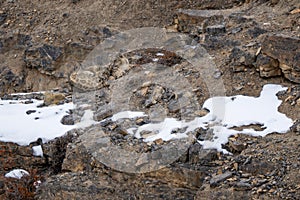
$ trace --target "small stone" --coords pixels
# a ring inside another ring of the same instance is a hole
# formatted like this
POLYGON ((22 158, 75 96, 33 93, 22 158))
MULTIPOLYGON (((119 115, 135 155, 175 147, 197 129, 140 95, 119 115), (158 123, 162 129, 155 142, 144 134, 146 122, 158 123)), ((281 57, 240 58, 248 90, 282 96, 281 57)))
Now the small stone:
POLYGON ((146 95, 149 89, 149 87, 145 87, 140 90, 140 94, 143 96, 147 96, 146 95))
POLYGON ((243 182, 238 182, 237 184, 236 182, 234 189, 236 190, 243 191, 252 189, 252 188, 251 184, 243 182))
POLYGON ((161 145, 165 142, 160 138, 154 141, 156 145, 161 145))
POLYGON ((300 97, 296 102, 297 106, 300 106, 300 97))
POLYGON ((127 130, 122 128, 118 128, 117 131, 118 133, 124 136, 128 135, 128 134, 127 130))
POLYGON ((143 118, 140 118, 136 120, 136 124, 140 126, 141 125, 145 124, 146 123, 143 118))
POLYGON ((65 95, 61 93, 53 93, 47 92, 45 93, 44 104, 47 106, 55 104, 58 104, 65 100, 65 95))
POLYGON ((271 189, 270 188, 269 193, 273 193, 277 190, 274 189, 271 189))
POLYGON ((195 114, 198 116, 202 117, 208 114, 210 112, 206 109, 200 109, 202 110, 195 111, 195 114))
POLYGON ((247 173, 243 173, 241 176, 241 178, 247 178, 251 177, 251 174, 247 173))
POLYGON ((74 125, 74 122, 73 115, 67 115, 63 116, 63 118, 61 119, 61 123, 64 125, 74 125))
POLYGON ((262 188, 258 188, 256 192, 259 193, 263 193, 263 189, 262 188))
POLYGON ((28 104, 32 104, 34 102, 31 100, 27 100, 23 103, 28 104))
POLYGON ((233 165, 235 170, 238 170, 238 163, 234 163, 233 165))
POLYGON ((239 91, 245 87, 243 86, 234 86, 234 90, 239 91))
POLYGON ((238 27, 231 30, 232 35, 233 34, 235 34, 243 30, 242 29, 241 27, 238 27))
POLYGON ((289 13, 291 14, 295 14, 300 13, 300 8, 297 8, 293 10, 289 13))
POLYGON ((219 79, 222 75, 223 74, 219 71, 215 71, 213 76, 215 79, 219 79))
POLYGON ((206 28, 206 32, 211 35, 215 35, 223 33, 227 32, 226 31, 225 25, 216 25, 212 26, 207 26, 206 28))
POLYGON ((36 112, 36 110, 30 110, 26 111, 26 114, 29 115, 36 112))
POLYGON ((210 181, 210 186, 216 186, 221 182, 222 182, 228 178, 232 177, 233 173, 228 171, 229 172, 222 173, 224 174, 217 175, 212 177, 210 181))
POLYGON ((148 87, 152 84, 151 81, 147 81, 149 82, 144 82, 142 85, 142 87, 148 87))
POLYGON ((152 132, 145 132, 143 133, 142 131, 141 135, 142 133, 142 137, 146 139, 146 138, 156 135, 156 133, 152 132))

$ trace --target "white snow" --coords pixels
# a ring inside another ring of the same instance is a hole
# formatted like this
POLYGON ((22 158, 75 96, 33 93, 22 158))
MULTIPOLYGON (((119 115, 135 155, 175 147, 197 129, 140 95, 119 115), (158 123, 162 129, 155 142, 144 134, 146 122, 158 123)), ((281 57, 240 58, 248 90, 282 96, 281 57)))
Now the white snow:
POLYGON ((27 170, 19 169, 15 169, 5 174, 5 177, 8 178, 15 178, 20 179, 24 176, 29 175, 29 172, 25 171, 27 170))
POLYGON ((129 118, 132 119, 137 117, 141 117, 146 116, 144 112, 137 112, 127 111, 124 111, 120 112, 116 114, 115 114, 111 117, 112 121, 117 121, 119 119, 129 118))
POLYGON ((127 132, 134 134, 136 138, 141 138, 141 131, 153 131, 155 134, 143 139, 146 142, 153 141, 160 138, 166 141, 177 138, 187 137, 187 133, 200 127, 213 130, 214 135, 212 140, 197 141, 206 149, 216 149, 225 153, 230 153, 222 148, 222 144, 228 143, 228 137, 239 133, 244 134, 248 134, 254 136, 266 136, 266 135, 274 132, 283 133, 287 132, 294 122, 284 114, 278 112, 278 108, 282 101, 277 98, 276 93, 288 89, 279 85, 269 84, 264 86, 259 98, 239 95, 230 97, 215 97, 208 99, 202 106, 210 111, 205 117, 198 117, 189 122, 179 121, 173 118, 166 118, 162 123, 146 124, 136 128, 129 128, 127 132), (259 131, 252 129, 244 129, 241 131, 237 131, 230 128, 239 127, 252 124, 262 125, 263 130, 259 131), (183 133, 172 133, 173 130, 178 128, 187 128, 183 133))
POLYGON ((73 108, 73 104, 69 103, 61 105, 56 105, 45 107, 38 108, 37 106, 44 102, 40 100, 31 100, 34 102, 30 104, 23 103, 27 100, 0 100, 0 140, 6 142, 13 142, 17 143, 21 145, 27 145, 31 142, 37 140, 37 138, 42 138, 44 143, 45 142, 61 136, 68 131, 74 128, 76 125, 70 126, 61 124, 60 121, 64 115, 66 115, 69 110, 73 108), (29 114, 25 113, 29 110, 35 110, 36 112, 29 114))
POLYGON ((43 153, 42 146, 40 145, 36 146, 34 146, 32 147, 33 153, 34 156, 38 156, 43 157, 43 153))
POLYGON ((164 54, 162 53, 158 53, 155 55, 160 56, 164 56, 164 54))
POLYGON ((89 110, 85 110, 83 117, 82 117, 80 122, 76 124, 76 128, 85 128, 97 123, 93 118, 94 112, 92 110, 88 109, 89 110))
MULTIPOLYGON (((264 86, 259 97, 252 97, 239 95, 230 97, 213 97, 205 101, 202 107, 211 111, 203 117, 197 117, 191 121, 180 121, 174 118, 165 118, 163 122, 146 124, 136 127, 131 127, 126 131, 138 138, 143 138, 145 142, 150 142, 160 138, 166 141, 173 139, 179 139, 185 137, 191 132, 200 127, 212 130, 213 136, 211 140, 197 141, 206 149, 216 149, 225 153, 229 153, 221 145, 228 142, 228 137, 239 133, 255 136, 265 136, 273 132, 282 133, 287 132, 294 122, 284 114, 278 112, 278 108, 282 101, 277 98, 276 93, 288 89, 279 85, 269 84, 264 86), (236 127, 246 126, 248 125, 261 125, 262 131, 247 128, 243 128, 240 132, 231 128, 236 127), (151 134, 142 135, 143 131, 151 131, 151 134), (174 133, 174 129, 180 129, 179 133, 174 133)), ((63 135, 68 131, 74 128, 84 128, 98 123, 93 118, 94 114, 92 110, 86 110, 80 122, 74 125, 64 125, 60 123, 61 119, 73 107, 72 103, 39 108, 37 106, 43 102, 35 99, 32 104, 24 104, 25 100, 0 100, 0 141, 15 142, 21 145, 27 145, 38 138, 42 138, 44 142, 63 135), (33 110, 37 111, 30 114, 25 113, 29 110, 33 110)), ((123 111, 113 115, 110 119, 115 122, 120 119, 129 118, 133 119, 139 117, 148 116, 143 112, 123 111)), ((43 152, 40 146, 37 146, 32 148, 34 156, 43 156, 43 152)), ((89 105, 84 105, 87 109, 89 105)))

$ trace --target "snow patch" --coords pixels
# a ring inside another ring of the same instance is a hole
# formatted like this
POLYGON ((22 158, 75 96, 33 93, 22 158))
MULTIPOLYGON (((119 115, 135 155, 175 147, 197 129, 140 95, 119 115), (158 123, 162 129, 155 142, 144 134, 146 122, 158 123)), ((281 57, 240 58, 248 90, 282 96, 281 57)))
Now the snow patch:
POLYGON ((34 146, 32 147, 33 153, 33 155, 39 157, 37 156, 43 157, 43 153, 42 146, 40 145, 36 146, 34 146))
POLYGON ((85 128, 97 123, 99 122, 97 122, 93 119, 94 113, 92 110, 88 109, 89 110, 85 110, 83 117, 82 117, 80 122, 76 124, 76 128, 85 128))
POLYGON ((21 169, 15 169, 5 174, 5 177, 8 178, 13 178, 20 179, 24 176, 28 176, 29 174, 30 173, 25 170, 21 169))
POLYGON ((47 107, 37 107, 44 102, 40 100, 31 100, 34 102, 30 104, 25 104, 25 100, 0 100, 0 121, 1 125, 0 132, 0 140, 6 142, 14 142, 20 145, 27 145, 31 142, 37 140, 37 138, 42 138, 44 143, 45 142, 61 136, 68 131, 76 127, 73 125, 64 125, 59 122, 65 114, 66 115, 70 109, 73 109, 73 103, 68 103, 61 105, 55 105, 47 107), (36 111, 29 114, 27 111, 36 111))
POLYGON ((164 56, 164 54, 162 53, 158 53, 155 55, 160 56, 164 56))
POLYGON ((115 114, 111 117, 112 121, 117 121, 117 120, 126 118, 133 119, 133 118, 147 116, 144 112, 138 112, 126 111, 122 111, 124 112, 120 112, 116 114, 115 114))
MULTIPOLYGON (((160 138, 166 141, 173 139, 178 139, 186 137, 197 128, 211 129, 213 134, 212 139, 208 140, 198 141, 205 149, 216 149, 225 153, 229 153, 221 146, 228 142, 228 137, 239 133, 255 136, 265 136, 273 132, 282 133, 286 133, 293 124, 292 120, 277 110, 282 101, 277 98, 276 93, 288 89, 279 85, 269 84, 264 86, 259 97, 252 97, 240 95, 228 97, 213 97, 205 101, 202 107, 211 111, 203 117, 197 117, 193 120, 188 122, 184 120, 180 121, 174 118, 165 118, 163 122, 146 124, 136 127, 131 127, 126 131, 138 138, 143 138, 145 142, 149 142, 154 141, 160 138), (234 127, 248 126, 246 125, 261 125, 263 129, 259 131, 253 129, 245 128, 240 131, 232 129, 234 127), (150 130, 151 134, 142 135, 143 131, 149 132, 150 130)), ((62 136, 68 131, 74 128, 83 128, 100 123, 93 119, 94 114, 92 110, 85 110, 84 114, 80 122, 74 125, 64 125, 60 123, 61 118, 71 109, 73 109, 73 104, 71 103, 46 107, 37 107, 44 101, 35 100, 30 104, 25 104, 25 100, 0 100, 0 140, 7 142, 15 142, 21 145, 27 145, 38 138, 43 138, 43 142, 62 136)), ((123 111, 113 115, 110 119, 113 121, 126 118, 135 119, 133 118, 148 116, 143 112, 123 111)), ((34 156, 43 156, 43 152, 40 146, 37 146, 32 148, 34 156)), ((90 105, 82 105, 82 107, 88 108, 90 105)))

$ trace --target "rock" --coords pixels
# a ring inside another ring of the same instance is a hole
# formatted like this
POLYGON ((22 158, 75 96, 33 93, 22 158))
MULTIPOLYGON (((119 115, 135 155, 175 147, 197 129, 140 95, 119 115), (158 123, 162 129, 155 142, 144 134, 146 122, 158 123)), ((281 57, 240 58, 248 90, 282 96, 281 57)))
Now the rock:
POLYGON ((61 119, 61 123, 64 125, 74 125, 74 122, 73 115, 66 115, 61 119))
POLYGON ((195 114, 200 117, 202 117, 208 114, 209 112, 207 109, 203 108, 203 109, 195 111, 195 114))
POLYGON ((149 161, 148 154, 144 153, 142 153, 138 159, 135 165, 136 166, 141 166, 145 164, 149 163, 149 161))
POLYGON ((250 194, 246 192, 242 191, 238 191, 229 189, 222 188, 218 188, 215 190, 210 189, 212 188, 206 188, 206 189, 202 191, 200 189, 194 199, 197 200, 224 200, 228 199, 237 200, 243 199, 248 200, 252 198, 250 194))
POLYGON ((76 147, 74 148, 75 144, 71 144, 67 146, 65 158, 61 164, 61 169, 65 171, 78 172, 85 171, 89 171, 91 168, 91 158, 85 150, 83 146, 76 147))
POLYGON ((36 112, 36 110, 30 110, 26 111, 26 114, 29 115, 36 112))
POLYGON ((219 25, 224 23, 224 19, 223 12, 219 10, 181 10, 183 9, 179 10, 177 15, 178 17, 174 19, 174 24, 177 26, 177 30, 180 32, 190 33, 191 34, 196 35, 207 32, 208 31, 215 34, 216 33, 223 32, 225 27, 222 27, 222 25, 219 25))
MULTIPOLYGON (((291 130, 299 134, 300 134, 300 119, 298 119, 291 128, 291 130)), ((299 99, 298 100, 299 102, 299 99)))
POLYGON ((252 29, 250 29, 247 31, 248 35, 252 38, 257 38, 258 36, 267 32, 266 30, 262 29, 259 27, 255 27, 252 29))
POLYGON ((262 43, 262 48, 261 50, 263 54, 268 56, 279 61, 279 67, 286 78, 293 82, 298 83, 300 83, 300 39, 298 38, 291 37, 284 35, 269 35, 264 38, 264 39, 262 43))
POLYGON ((165 142, 160 138, 156 140, 153 142, 157 145, 161 145, 165 142))
POLYGON ((231 177, 232 177, 233 173, 228 171, 222 174, 213 176, 210 181, 210 186, 214 186, 212 187, 216 186, 221 182, 222 182, 227 179, 231 177))
POLYGON ((65 95, 61 93, 54 93, 46 92, 44 98, 44 104, 47 106, 55 104, 59 104, 64 102, 65 98, 65 95))
POLYGON ((202 147, 199 143, 194 143, 196 144, 191 145, 188 150, 188 158, 185 160, 188 160, 189 163, 198 163, 203 165, 207 165, 217 159, 217 152, 216 150, 204 149, 202 147))
POLYGON ((257 57, 257 59, 255 65, 259 70, 261 78, 262 77, 269 77, 280 76, 281 74, 281 69, 279 68, 279 64, 278 60, 272 58, 268 56, 264 56, 263 54, 259 54, 257 57))
POLYGON ((215 79, 219 79, 222 75, 222 72, 218 70, 214 72, 213 76, 215 79))
POLYGON ((241 182, 237 182, 234 186, 234 189, 240 191, 251 190, 252 188, 251 184, 240 181, 241 182))
POLYGON ((258 159, 253 159, 247 163, 246 161, 243 165, 240 166, 240 167, 243 172, 250 173, 253 175, 264 175, 270 173, 275 169, 276 165, 270 161, 262 161, 258 159))
POLYGON ((247 144, 239 141, 235 141, 229 140, 228 145, 227 143, 229 150, 229 152, 235 153, 239 153, 243 151, 243 150, 247 148, 247 144))
POLYGON ((295 14, 300 13, 300 8, 295 8, 297 9, 293 9, 292 11, 290 11, 291 14, 295 14))
POLYGON ((7 17, 7 14, 5 13, 0 13, 0 26, 4 23, 7 17))
POLYGON ((100 121, 107 118, 112 116, 113 114, 113 112, 110 106, 108 105, 109 106, 104 105, 106 106, 102 106, 98 108, 96 113, 95 114, 94 118, 96 119, 94 120, 100 121))
POLYGON ((30 47, 32 44, 32 39, 30 35, 21 34, 17 33, 18 34, 14 34, 6 35, 2 37, 0 37, 0 53, 5 52, 7 52, 13 50, 23 50, 30 47))
POLYGON ((48 75, 52 75, 53 73, 58 67, 56 63, 60 57, 61 58, 63 54, 63 48, 61 47, 52 46, 47 44, 43 44, 43 45, 27 48, 24 53, 24 63, 25 61, 27 67, 32 68, 38 69, 40 72, 48 75))
POLYGON ((255 60, 255 55, 252 54, 237 47, 234 47, 231 51, 231 53, 229 57, 229 59, 231 62, 233 66, 233 71, 235 72, 244 71, 243 67, 250 67, 254 64, 255 60), (241 67, 242 65, 242 69, 241 67))
POLYGON ((220 25, 207 26, 206 29, 206 33, 210 34, 211 35, 216 35, 221 34, 226 32, 226 29, 224 24, 222 24, 220 25))
POLYGON ((13 92, 19 89, 24 83, 25 82, 24 77, 22 73, 18 74, 15 74, 10 68, 6 67, 2 67, 1 69, 0 67, 0 81, 1 79, 0 86, 0 93, 6 93, 10 91, 13 92))

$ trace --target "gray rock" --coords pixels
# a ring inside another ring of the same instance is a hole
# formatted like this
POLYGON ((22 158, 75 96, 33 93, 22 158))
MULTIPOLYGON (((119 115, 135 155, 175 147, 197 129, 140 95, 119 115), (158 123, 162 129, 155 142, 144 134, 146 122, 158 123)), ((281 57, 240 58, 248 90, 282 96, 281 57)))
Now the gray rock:
POLYGON ((2 25, 5 21, 7 17, 7 14, 5 13, 1 13, 0 16, 0 25, 2 25))
POLYGON ((213 35, 216 35, 221 34, 226 32, 226 30, 225 25, 221 24, 223 25, 219 25, 207 26, 206 29, 206 33, 213 35))
POLYGON ((72 115, 66 115, 61 119, 61 123, 64 125, 74 125, 74 120, 72 115))
POLYGON ((210 181, 210 186, 217 186, 219 183, 224 181, 228 178, 232 177, 233 173, 228 171, 229 172, 222 173, 224 174, 217 175, 212 177, 210 181))
POLYGON ((229 57, 229 59, 231 62, 233 66, 234 71, 236 72, 240 71, 238 70, 240 66, 250 67, 254 64, 255 60, 255 55, 252 54, 237 47, 234 47, 231 51, 231 53, 229 57))
POLYGON ((234 186, 235 191, 236 190, 243 191, 247 190, 251 190, 252 188, 251 184, 245 182, 239 181, 241 182, 237 182, 234 186))

